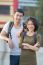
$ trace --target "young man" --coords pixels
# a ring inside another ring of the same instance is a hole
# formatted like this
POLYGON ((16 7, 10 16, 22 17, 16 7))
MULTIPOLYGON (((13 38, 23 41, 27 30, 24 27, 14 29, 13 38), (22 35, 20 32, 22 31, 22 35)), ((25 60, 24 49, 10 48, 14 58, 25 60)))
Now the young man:
POLYGON ((17 10, 14 14, 14 24, 11 30, 11 35, 12 39, 7 37, 8 36, 6 36, 8 32, 9 22, 6 24, 5 25, 3 29, 4 30, 2 30, 0 35, 2 39, 6 40, 8 42, 10 49, 11 47, 10 60, 10 65, 19 65, 20 56, 21 52, 21 49, 19 47, 19 32, 20 34, 23 29, 23 26, 20 24, 22 19, 23 19, 24 13, 22 9, 17 9, 17 10))

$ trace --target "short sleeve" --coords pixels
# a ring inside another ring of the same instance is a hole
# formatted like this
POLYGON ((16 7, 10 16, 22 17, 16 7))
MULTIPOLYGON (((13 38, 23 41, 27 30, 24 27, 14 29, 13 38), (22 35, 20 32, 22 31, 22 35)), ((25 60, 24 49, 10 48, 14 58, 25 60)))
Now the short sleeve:
POLYGON ((37 34, 37 38, 38 46, 36 47, 40 47, 42 41, 40 40, 42 39, 40 34, 37 34))
POLYGON ((6 31, 4 32, 8 33, 9 22, 7 22, 4 26, 1 32, 6 31))

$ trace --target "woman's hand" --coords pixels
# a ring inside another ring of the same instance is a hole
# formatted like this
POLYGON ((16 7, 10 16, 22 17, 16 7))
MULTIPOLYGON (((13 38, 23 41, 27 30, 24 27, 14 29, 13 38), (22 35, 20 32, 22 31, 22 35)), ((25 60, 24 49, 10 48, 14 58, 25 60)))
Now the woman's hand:
POLYGON ((30 45, 28 43, 24 43, 22 45, 24 50, 25 49, 29 49, 28 45, 30 45))
POLYGON ((35 47, 40 46, 39 42, 38 41, 34 46, 37 46, 35 47))
POLYGON ((27 43, 23 43, 22 46, 23 44, 23 49, 30 49, 34 51, 38 50, 38 46, 37 48, 38 43, 33 46, 27 43))

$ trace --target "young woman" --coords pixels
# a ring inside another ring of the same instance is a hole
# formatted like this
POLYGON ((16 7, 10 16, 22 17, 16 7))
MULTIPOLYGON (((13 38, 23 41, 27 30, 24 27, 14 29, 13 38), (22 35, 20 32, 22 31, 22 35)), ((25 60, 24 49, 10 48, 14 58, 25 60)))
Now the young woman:
POLYGON ((37 33, 38 27, 37 20, 35 18, 32 17, 28 18, 26 22, 27 30, 27 31, 24 37, 22 35, 21 42, 19 45, 20 49, 21 47, 22 52, 21 52, 20 65, 37 65, 36 58, 36 53, 35 52, 39 49, 41 41, 41 37, 40 34, 37 33))

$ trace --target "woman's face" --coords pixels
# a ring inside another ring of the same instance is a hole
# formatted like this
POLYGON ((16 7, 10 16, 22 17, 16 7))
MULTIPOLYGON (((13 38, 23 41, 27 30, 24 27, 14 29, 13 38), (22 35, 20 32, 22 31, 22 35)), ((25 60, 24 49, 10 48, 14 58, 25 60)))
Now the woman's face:
POLYGON ((27 24, 27 27, 29 31, 34 31, 35 27, 32 21, 30 19, 27 24))

